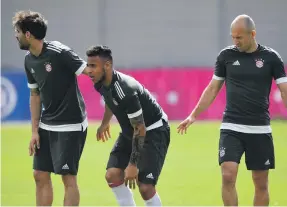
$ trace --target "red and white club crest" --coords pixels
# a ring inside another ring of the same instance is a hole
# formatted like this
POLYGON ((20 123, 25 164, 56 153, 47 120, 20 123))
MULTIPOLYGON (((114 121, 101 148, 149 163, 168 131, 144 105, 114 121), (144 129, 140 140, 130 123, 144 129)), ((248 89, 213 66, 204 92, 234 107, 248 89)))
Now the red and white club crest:
POLYGON ((256 64, 256 65, 258 68, 262 68, 264 64, 264 61, 261 59, 257 59, 259 60, 255 60, 256 64))
POLYGON ((46 63, 45 66, 47 72, 50 72, 52 69, 52 67, 50 63, 46 63))

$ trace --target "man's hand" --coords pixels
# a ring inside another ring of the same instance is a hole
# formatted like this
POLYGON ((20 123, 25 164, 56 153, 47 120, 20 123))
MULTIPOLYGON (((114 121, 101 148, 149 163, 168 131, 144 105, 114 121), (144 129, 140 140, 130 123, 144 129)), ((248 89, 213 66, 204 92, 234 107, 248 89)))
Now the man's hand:
POLYGON ((30 140, 29 147, 29 155, 31 156, 35 154, 36 148, 37 146, 37 149, 40 149, 40 137, 38 133, 39 132, 34 132, 33 134, 32 132, 31 142, 30 140))
POLYGON ((125 170, 125 176, 124 178, 126 187, 129 183, 129 188, 131 189, 135 189, 136 184, 138 177, 138 168, 135 166, 137 165, 129 164, 125 170))
POLYGON ((97 130, 97 141, 98 141, 102 140, 103 142, 108 141, 109 138, 111 138, 110 131, 110 125, 108 124, 106 125, 101 125, 97 130))
POLYGON ((186 135, 187 129, 196 119, 194 118, 196 117, 190 116, 188 116, 185 120, 181 122, 177 128, 178 132, 178 133, 183 134, 183 131, 186 135))

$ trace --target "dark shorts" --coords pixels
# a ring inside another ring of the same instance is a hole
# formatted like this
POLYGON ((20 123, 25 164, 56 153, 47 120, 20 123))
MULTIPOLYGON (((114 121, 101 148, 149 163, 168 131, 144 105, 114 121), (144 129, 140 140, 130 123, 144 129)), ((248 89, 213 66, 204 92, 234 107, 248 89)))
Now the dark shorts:
POLYGON ((239 164, 242 156, 245 151, 245 162, 248 170, 266 170, 275 168, 275 159, 273 142, 272 133, 264 134, 250 134, 238 132, 230 130, 222 129, 220 134, 219 149, 219 162, 220 166, 223 162, 230 161, 235 162, 239 164))
POLYGON ((56 174, 67 175, 65 174, 77 175, 79 164, 80 159, 85 143, 87 132, 87 128, 84 132, 82 131, 60 132, 49 131, 39 128, 40 144, 40 150, 37 149, 34 158, 33 169, 48 172, 52 172, 56 174))
MULTIPOLYGON (((147 184, 151 184, 156 185, 163 166, 168 149, 170 141, 170 129, 169 125, 165 123, 164 125, 158 128, 148 131, 145 138, 144 149, 138 164, 139 172, 138 178, 139 182, 147 184)), ((120 134, 110 154, 109 161, 108 159, 107 169, 112 168, 119 168, 124 170, 127 166, 129 162, 130 157, 132 148, 132 139, 124 136, 123 134, 120 134)))

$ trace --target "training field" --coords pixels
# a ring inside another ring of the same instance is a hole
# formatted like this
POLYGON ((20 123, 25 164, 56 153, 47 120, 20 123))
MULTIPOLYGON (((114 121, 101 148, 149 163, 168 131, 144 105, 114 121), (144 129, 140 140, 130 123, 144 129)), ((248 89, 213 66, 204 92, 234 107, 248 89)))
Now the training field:
MULTIPOLYGON (((171 143, 165 165, 162 172, 157 189, 162 199, 163 205, 175 206, 184 205, 222 205, 220 189, 221 182, 220 169, 217 163, 218 144, 219 134, 219 122, 198 122, 191 127, 187 135, 181 136, 177 134, 176 129, 177 123, 172 123, 171 128, 171 143)), ((28 145, 30 138, 30 125, 26 125, 2 125, 2 175, 1 179, 2 195, 1 193, 2 201, 1 205, 7 206, 28 205, 35 205, 35 188, 32 173, 32 157, 28 157, 28 145)), ((112 193, 106 184, 104 179, 106 163, 113 144, 118 135, 119 129, 117 124, 112 125, 112 139, 105 143, 95 141, 97 124, 90 124, 87 141, 82 157, 79 174, 79 184, 81 192, 81 201, 80 205, 100 206, 106 205, 113 206, 117 205, 112 193)), ((287 122, 272 121, 276 158, 276 170, 270 173, 270 192, 271 198, 270 205, 274 205, 287 206, 287 158, 286 154, 287 146, 287 122)), ((253 196, 252 195, 254 191, 250 172, 246 171, 245 164, 243 158, 239 173, 237 185, 240 205, 252 205, 253 196)), ((53 175, 54 189, 54 205, 62 205, 63 195, 63 188, 60 177, 53 175)), ((144 205, 138 192, 135 190, 135 198, 137 205, 144 205)))

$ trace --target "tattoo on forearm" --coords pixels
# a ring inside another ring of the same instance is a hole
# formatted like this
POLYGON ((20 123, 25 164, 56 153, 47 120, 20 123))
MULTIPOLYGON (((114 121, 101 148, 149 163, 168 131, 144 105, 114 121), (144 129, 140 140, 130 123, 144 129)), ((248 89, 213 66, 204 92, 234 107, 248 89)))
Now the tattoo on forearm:
POLYGON ((38 88, 32 88, 34 89, 30 89, 30 95, 33 96, 39 96, 40 92, 38 88))
POLYGON ((132 144, 132 152, 130 158, 130 163, 135 165, 137 164, 139 159, 140 159, 140 155, 144 145, 146 131, 145 126, 143 115, 142 114, 137 117, 135 117, 129 120, 134 128, 134 134, 132 144))
POLYGON ((144 139, 146 137, 142 137, 143 136, 139 137, 134 137, 133 139, 132 148, 132 152, 130 158, 130 163, 136 165, 137 165, 138 162, 140 158, 140 152, 143 147, 144 139))

